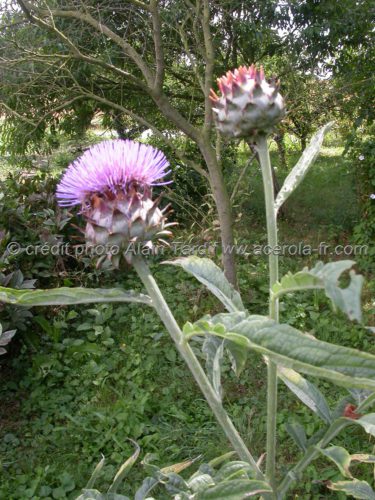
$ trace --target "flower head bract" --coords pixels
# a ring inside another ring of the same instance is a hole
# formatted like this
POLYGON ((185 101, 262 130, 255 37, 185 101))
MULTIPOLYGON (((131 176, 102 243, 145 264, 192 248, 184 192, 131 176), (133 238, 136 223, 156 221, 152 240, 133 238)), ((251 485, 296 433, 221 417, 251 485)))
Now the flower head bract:
POLYGON ((129 140, 108 140, 91 147, 68 167, 57 187, 56 196, 61 207, 82 206, 81 213, 86 220, 85 237, 87 245, 91 248, 106 248, 105 255, 116 268, 123 253, 129 262, 132 258, 126 255, 128 245, 134 243, 154 248, 152 241, 156 239, 165 242, 160 238, 171 234, 166 228, 174 223, 166 224, 166 213, 168 206, 161 210, 159 208, 160 196, 156 200, 152 200, 152 186, 168 184, 163 178, 170 172, 166 170, 169 164, 163 153, 154 147, 129 140))

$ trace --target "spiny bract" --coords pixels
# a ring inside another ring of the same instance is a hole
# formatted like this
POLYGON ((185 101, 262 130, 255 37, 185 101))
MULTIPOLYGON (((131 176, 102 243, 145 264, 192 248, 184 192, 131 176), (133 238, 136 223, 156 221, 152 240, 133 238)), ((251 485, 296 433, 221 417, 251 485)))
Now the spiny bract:
POLYGON ((255 142, 259 136, 268 135, 276 124, 285 116, 285 107, 283 99, 279 92, 279 83, 274 81, 269 83, 265 80, 263 68, 258 69, 253 65, 249 67, 242 66, 233 72, 229 71, 226 75, 218 79, 218 85, 222 95, 219 97, 212 89, 210 97, 213 104, 213 110, 215 121, 219 131, 225 136, 239 138, 245 138, 251 142, 255 142))
MULTIPOLYGON (((171 234, 166 227, 173 225, 166 223, 166 213, 168 206, 161 211, 158 206, 160 199, 152 200, 152 185, 167 184, 160 181, 168 173, 166 169, 169 164, 163 153, 153 147, 128 140, 112 140, 103 142, 90 148, 79 158, 69 166, 57 187, 58 204, 65 207, 81 204, 81 214, 86 218, 85 238, 88 247, 101 256, 99 262, 107 258, 117 268, 121 256, 133 243, 153 247, 152 241, 171 234)), ((124 256, 131 261, 131 254, 124 256)))

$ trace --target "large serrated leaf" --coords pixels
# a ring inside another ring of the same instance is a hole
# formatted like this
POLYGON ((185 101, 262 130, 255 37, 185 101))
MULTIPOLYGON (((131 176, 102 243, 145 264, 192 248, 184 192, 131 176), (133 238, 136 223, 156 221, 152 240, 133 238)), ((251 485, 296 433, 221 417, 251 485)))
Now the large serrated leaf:
POLYGON ((279 192, 275 201, 275 209, 276 213, 282 205, 302 181, 306 174, 310 166, 311 166, 319 152, 325 135, 333 125, 333 121, 322 127, 315 133, 306 149, 305 149, 297 163, 285 180, 282 187, 279 192))
POLYGON ((43 290, 22 290, 0 287, 0 302, 11 304, 31 307, 32 306, 65 305, 114 302, 129 302, 142 303, 152 306, 152 301, 148 296, 131 291, 127 291, 115 288, 113 289, 93 289, 80 287, 74 288, 65 287, 43 290))
POLYGON ((361 306, 361 293, 363 282, 363 277, 351 271, 350 276, 350 284, 345 288, 339 287, 339 279, 342 274, 353 266, 356 262, 349 260, 344 260, 326 264, 319 262, 311 269, 305 268, 301 271, 294 274, 290 272, 272 287, 272 292, 275 297, 281 296, 282 294, 311 289, 324 289, 327 297, 332 301, 333 305, 348 315, 349 319, 356 320, 360 322, 362 317, 361 306))
POLYGON ((334 483, 328 483, 328 488, 335 491, 340 491, 352 496, 357 499, 366 500, 375 500, 375 493, 369 484, 365 481, 360 481, 356 479, 352 481, 342 481, 334 483))
POLYGON ((223 304, 229 312, 241 311, 245 311, 240 295, 228 281, 224 274, 221 270, 214 262, 207 258, 200 258, 196 256, 190 256, 166 262, 168 264, 180 266, 187 272, 193 275, 199 281, 207 287, 223 304))
POLYGON ((326 400, 324 396, 315 385, 307 380, 294 370, 280 366, 278 369, 278 375, 292 392, 307 406, 324 421, 329 424, 332 420, 331 413, 326 400))
POLYGON ((309 335, 304 334, 291 326, 284 324, 279 324, 266 317, 258 316, 248 316, 244 313, 229 313, 217 315, 211 319, 213 327, 201 331, 202 336, 209 333, 237 343, 245 348, 252 349, 267 356, 279 365, 314 376, 327 379, 339 385, 347 387, 357 387, 367 389, 375 389, 375 356, 357 350, 320 341, 309 335), (226 328, 225 332, 217 328, 218 323, 226 328))
POLYGON ((255 480, 229 480, 207 489, 196 496, 197 500, 240 500, 265 493, 272 493, 272 488, 266 482, 255 480))

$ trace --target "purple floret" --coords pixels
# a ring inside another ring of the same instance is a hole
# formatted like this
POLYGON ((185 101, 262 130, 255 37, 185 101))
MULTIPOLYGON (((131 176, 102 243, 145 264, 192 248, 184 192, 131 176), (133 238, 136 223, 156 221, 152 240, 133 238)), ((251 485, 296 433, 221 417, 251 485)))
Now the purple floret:
POLYGON ((66 207, 87 203, 91 196, 95 194, 103 194, 110 191, 115 194, 120 190, 125 192, 130 184, 134 183, 144 186, 152 186, 170 183, 161 181, 171 170, 167 170, 169 163, 164 154, 152 146, 128 140, 107 140, 91 147, 84 154, 69 165, 57 187, 56 195, 59 205, 66 207))

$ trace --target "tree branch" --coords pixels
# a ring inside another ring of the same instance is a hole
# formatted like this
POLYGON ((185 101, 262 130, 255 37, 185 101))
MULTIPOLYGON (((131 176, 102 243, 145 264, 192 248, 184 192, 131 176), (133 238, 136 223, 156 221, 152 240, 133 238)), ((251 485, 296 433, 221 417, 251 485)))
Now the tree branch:
POLYGON ((2 106, 10 113, 15 116, 22 121, 23 121, 29 124, 30 125, 35 126, 35 122, 18 113, 18 112, 11 108, 5 103, 2 100, 0 103, 0 106, 2 106))
MULTIPOLYGON (((90 64, 97 65, 116 73, 132 82, 143 90, 148 91, 147 86, 142 81, 126 71, 112 64, 93 57, 88 56, 87 54, 83 54, 79 48, 63 33, 56 28, 52 14, 50 17, 52 25, 30 13, 30 19, 40 26, 56 34, 68 47, 72 56, 76 59, 84 61, 90 64)), ((62 58, 67 57, 65 54, 56 54, 51 57, 62 58)), ((38 56, 40 54, 34 54, 38 56)), ((42 57, 46 57, 44 54, 42 57)))
POLYGON ((245 165, 240 174, 234 187, 231 195, 230 198, 231 203, 233 203, 237 194, 240 184, 245 174, 255 158, 257 154, 256 152, 252 154, 250 158, 245 165))
POLYGON ((158 7, 158 0, 150 0, 150 10, 152 15, 153 35, 154 45, 155 49, 156 69, 156 73, 154 83, 154 90, 155 94, 162 93, 164 79, 165 67, 165 63, 163 45, 161 33, 161 24, 160 13, 158 7))
POLYGON ((209 0, 203 0, 203 17, 202 24, 205 48, 205 74, 204 87, 205 109, 205 116, 204 129, 205 133, 209 133, 212 126, 212 106, 209 98, 210 90, 213 85, 213 75, 215 59, 215 53, 212 40, 210 25, 210 15, 209 0))
POLYGON ((35 11, 41 16, 49 17, 50 16, 55 17, 76 19, 85 23, 93 27, 97 32, 102 33, 123 49, 124 53, 135 63, 140 70, 149 86, 153 87, 154 77, 153 72, 145 62, 141 55, 126 41, 122 37, 118 35, 105 25, 98 21, 88 13, 84 13, 76 10, 68 10, 52 9, 48 10, 42 9, 32 4, 27 0, 17 0, 24 12, 32 16, 32 12, 35 11))

